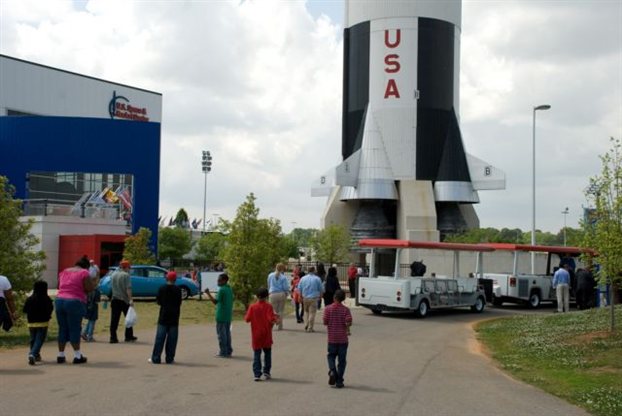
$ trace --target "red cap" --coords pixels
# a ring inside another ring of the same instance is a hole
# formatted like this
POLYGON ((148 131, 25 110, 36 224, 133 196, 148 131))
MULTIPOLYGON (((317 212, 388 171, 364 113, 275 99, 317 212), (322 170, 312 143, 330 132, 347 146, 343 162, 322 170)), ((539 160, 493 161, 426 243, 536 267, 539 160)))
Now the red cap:
POLYGON ((169 271, 166 276, 166 279, 170 281, 175 281, 177 278, 177 273, 174 271, 169 271))
POLYGON ((120 266, 123 268, 129 268, 130 266, 130 262, 127 260, 123 260, 120 262, 120 266))

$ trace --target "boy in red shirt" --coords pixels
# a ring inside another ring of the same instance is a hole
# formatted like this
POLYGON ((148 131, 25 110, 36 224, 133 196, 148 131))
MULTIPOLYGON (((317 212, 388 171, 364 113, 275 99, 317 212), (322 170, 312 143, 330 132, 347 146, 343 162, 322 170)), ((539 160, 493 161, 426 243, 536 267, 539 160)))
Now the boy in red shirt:
POLYGON ((348 342, 349 328, 352 323, 352 316, 350 310, 341 303, 345 300, 345 292, 342 290, 337 290, 334 295, 334 303, 325 308, 323 318, 323 323, 327 326, 328 342, 328 351, 327 358, 329 370, 329 385, 339 388, 344 388, 344 375, 346 367, 346 358, 348 346, 348 342), (338 359, 338 365, 336 365, 336 359, 338 359))
POLYGON ((245 315, 244 319, 251 324, 252 340, 252 348, 254 352, 253 370, 254 374, 254 381, 261 381, 262 371, 261 354, 262 350, 264 354, 263 377, 267 380, 271 378, 271 347, 273 343, 272 336, 272 327, 280 319, 278 315, 274 313, 273 306, 265 301, 269 295, 267 288, 259 288, 256 294, 257 302, 251 305, 245 315))

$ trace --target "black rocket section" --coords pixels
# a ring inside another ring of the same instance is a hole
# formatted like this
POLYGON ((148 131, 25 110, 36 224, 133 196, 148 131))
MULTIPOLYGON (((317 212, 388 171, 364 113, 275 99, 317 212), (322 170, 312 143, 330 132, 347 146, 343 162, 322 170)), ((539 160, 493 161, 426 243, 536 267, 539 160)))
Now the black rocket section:
POLYGON ((344 160, 361 148, 364 126, 365 114, 369 100, 369 71, 370 49, 370 22, 368 21, 353 26, 344 30, 343 92, 342 129, 342 156, 344 160))
POLYGON ((454 25, 444 21, 428 18, 419 18, 418 58, 417 79, 420 96, 417 106, 417 156, 416 171, 417 179, 437 181, 470 181, 468 167, 454 108, 454 25))
POLYGON ((452 108, 450 116, 450 121, 446 139, 439 165, 436 180, 439 181, 464 181, 469 182, 471 181, 460 132, 455 112, 452 108))

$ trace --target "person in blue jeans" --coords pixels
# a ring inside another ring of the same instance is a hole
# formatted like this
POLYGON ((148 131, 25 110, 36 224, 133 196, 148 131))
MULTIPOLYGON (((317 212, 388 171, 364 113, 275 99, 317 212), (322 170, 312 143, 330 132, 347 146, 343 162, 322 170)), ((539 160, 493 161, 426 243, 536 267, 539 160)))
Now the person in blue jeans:
POLYGON ((84 317, 87 321, 87 322, 82 332, 82 339, 88 342, 93 342, 94 340, 93 335, 96 322, 98 319, 98 304, 101 299, 101 294, 98 288, 96 288, 91 292, 87 296, 86 312, 84 317))
POLYGON ((53 309, 53 303, 47 292, 48 290, 48 284, 44 281, 35 281, 33 288, 33 292, 31 296, 27 298, 22 311, 27 315, 28 324, 30 335, 30 348, 28 356, 28 361, 29 365, 35 365, 35 362, 41 361, 40 351, 42 346, 45 341, 47 334, 49 322, 51 318, 53 309))
POLYGON ((157 302, 160 307, 157 329, 152 356, 148 361, 154 364, 161 364, 161 355, 164 348, 165 351, 165 361, 168 365, 174 363, 178 334, 180 312, 180 308, 182 301, 182 296, 181 289, 174 284, 178 276, 175 271, 169 271, 166 276, 167 284, 160 287, 157 296, 157 302))
POLYGON ((223 273, 219 275, 217 282, 218 286, 218 291, 215 299, 207 288, 205 291, 209 299, 216 305, 216 327, 219 345, 219 351, 215 356, 219 358, 230 358, 232 354, 231 335, 230 331, 233 311, 233 292, 228 283, 229 278, 227 274, 223 273))

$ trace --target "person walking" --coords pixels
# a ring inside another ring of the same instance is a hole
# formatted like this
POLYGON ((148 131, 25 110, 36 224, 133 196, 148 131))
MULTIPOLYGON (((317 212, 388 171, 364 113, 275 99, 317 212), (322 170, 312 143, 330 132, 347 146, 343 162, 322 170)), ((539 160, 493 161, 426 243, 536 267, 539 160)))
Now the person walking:
MULTIPOLYGON (((317 264, 316 274, 320 279, 323 285, 324 285, 326 278, 327 273, 324 264, 320 262, 320 263, 317 264)), ((319 299, 318 298, 317 309, 320 310, 322 306, 322 296, 321 295, 319 299)))
POLYGON ((355 298, 356 296, 356 280, 358 276, 357 269, 355 263, 350 263, 350 265, 347 271, 348 281, 349 290, 350 298, 355 298))
POLYGON ((314 325, 317 308, 318 300, 320 300, 323 293, 323 285, 321 280, 315 273, 315 267, 311 265, 308 269, 308 273, 299 282, 298 287, 300 291, 304 309, 305 329, 306 332, 314 332, 314 325))
POLYGON ((215 356, 219 358, 230 358, 232 354, 231 330, 231 326, 233 310, 233 292, 228 283, 229 278, 227 274, 223 273, 219 275, 217 282, 218 286, 218 291, 215 299, 207 288, 205 292, 211 302, 216 305, 216 327, 219 345, 219 351, 215 356))
POLYGON ((254 353, 253 366, 254 381, 261 381, 262 374, 265 380, 271 379, 271 357, 273 341, 272 336, 272 328, 281 318, 275 313, 271 304, 266 302, 270 292, 265 288, 261 288, 256 291, 257 302, 251 305, 246 313, 244 318, 246 322, 250 323, 251 327, 252 348, 254 353), (264 361, 262 367, 261 356, 263 351, 264 361))
POLYGON ((94 290, 87 295, 86 312, 84 317, 87 321, 87 322, 82 332, 82 339, 88 342, 91 342, 95 341, 93 336, 96 322, 98 319, 99 302, 101 301, 101 293, 97 286, 94 290))
POLYGON ((5 331, 9 331, 17 317, 14 297, 11 284, 9 280, 6 276, 0 275, 0 325, 5 331))
POLYGON ((27 317, 28 325, 30 336, 30 348, 28 356, 28 364, 33 366, 37 362, 42 360, 40 353, 42 346, 45 341, 47 335, 49 323, 52 315, 53 307, 53 303, 51 299, 48 295, 48 284, 44 281, 35 281, 33 287, 33 292, 31 296, 27 298, 23 307, 23 311, 27 317))
POLYGON ((576 303, 579 310, 593 308, 595 301, 595 296, 594 292, 596 285, 590 266, 578 269, 576 273, 577 287, 575 291, 576 295, 576 303))
POLYGON ((324 310, 323 319, 324 326, 327 326, 328 342, 327 351, 327 359, 329 371, 329 385, 339 388, 344 388, 344 377, 347 361, 346 357, 349 343, 349 328, 352 324, 352 316, 350 310, 342 303, 345 299, 345 293, 341 290, 336 290, 334 297, 334 302, 324 310))
MULTIPOLYGON (((267 281, 269 294, 269 300, 276 314, 282 317, 284 316, 284 312, 287 295, 289 291, 289 283, 284 272, 285 272, 286 268, 284 264, 278 263, 275 268, 275 271, 269 274, 267 281)), ((277 326, 277 330, 282 330, 283 328, 282 318, 277 326)))
POLYGON ((567 263, 563 263, 561 268, 556 271, 553 277, 552 286, 556 291, 557 301, 557 311, 561 313, 562 312, 569 312, 569 297, 570 279, 570 275, 569 271, 571 266, 567 263))
POLYGON ((182 301, 182 296, 181 289, 175 283, 177 276, 176 271, 169 271, 166 276, 166 284, 159 288, 157 296, 157 303, 160 307, 157 327, 153 350, 151 357, 148 361, 154 364, 160 364, 162 351, 165 350, 165 361, 168 365, 174 363, 175 356, 178 337, 178 332, 180 313, 180 309, 182 301))
POLYGON ((96 280, 91 278, 88 271, 89 265, 88 257, 84 256, 76 262, 75 266, 63 270, 59 275, 57 296, 55 302, 56 317, 58 322, 58 350, 57 363, 66 363, 65 348, 68 341, 74 349, 74 355, 73 364, 79 364, 86 363, 87 359, 81 352, 80 348, 81 332, 81 322, 86 310, 87 293, 92 291, 96 285, 96 280))
MULTIPOLYGON (((113 344, 118 342, 117 333, 121 312, 125 317, 130 306, 133 306, 131 279, 129 274, 131 266, 129 260, 122 260, 118 269, 112 274, 111 279, 112 292, 110 330, 110 338, 109 342, 113 344)), ((125 327, 125 342, 135 342, 138 338, 134 336, 132 327, 129 328, 125 327)))
POLYGON ((325 306, 328 306, 333 303, 334 294, 335 294, 337 290, 342 290, 338 279, 336 267, 329 267, 327 274, 326 280, 324 286, 324 292, 323 297, 325 306))
POLYGON ((298 288, 299 283, 301 278, 302 278, 301 273, 303 273, 300 265, 297 265, 294 270, 293 275, 291 286, 291 294, 292 300, 294 304, 297 323, 303 323, 303 319, 304 313, 300 292, 298 288))

